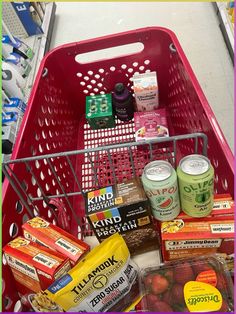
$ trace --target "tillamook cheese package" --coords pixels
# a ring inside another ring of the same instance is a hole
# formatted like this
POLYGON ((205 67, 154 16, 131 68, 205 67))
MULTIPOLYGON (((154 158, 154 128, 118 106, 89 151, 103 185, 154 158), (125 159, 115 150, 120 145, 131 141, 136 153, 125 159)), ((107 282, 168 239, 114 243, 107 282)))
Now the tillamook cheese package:
POLYGON ((118 233, 113 235, 104 241, 98 246, 93 249, 85 258, 61 278, 53 283, 44 293, 51 301, 56 303, 64 310, 70 312, 105 312, 110 311, 117 312, 121 312, 127 308, 139 295, 138 280, 138 267, 130 259, 130 254, 126 244, 122 237, 118 233))
POLYGON ((39 217, 36 217, 24 223, 22 227, 25 238, 50 248, 50 249, 55 250, 68 257, 73 265, 78 262, 78 260, 82 258, 88 252, 90 248, 86 243, 78 239, 72 235, 60 228, 54 225, 39 217))
POLYGON ((17 237, 6 245, 3 249, 7 263, 11 269, 17 285, 18 292, 22 295, 24 295, 30 292, 38 292, 42 289, 46 289, 54 280, 63 276, 71 268, 69 259, 57 252, 36 244, 21 237, 17 237))

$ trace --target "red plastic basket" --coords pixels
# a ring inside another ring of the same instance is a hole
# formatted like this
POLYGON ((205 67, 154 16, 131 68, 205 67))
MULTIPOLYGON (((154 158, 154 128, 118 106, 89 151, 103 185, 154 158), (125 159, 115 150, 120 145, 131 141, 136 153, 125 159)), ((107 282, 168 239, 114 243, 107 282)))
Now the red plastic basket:
MULTIPOLYGON (((15 160, 27 157, 86 149, 85 153, 90 149, 98 146, 116 144, 134 141, 134 130, 132 121, 126 124, 119 122, 115 129, 95 131, 90 129, 85 120, 85 97, 91 93, 110 92, 117 82, 123 82, 131 89, 132 84, 130 80, 134 72, 157 71, 160 94, 160 105, 166 107, 170 120, 171 135, 179 135, 200 132, 205 133, 208 138, 207 153, 215 169, 215 191, 219 193, 229 192, 233 197, 234 189, 233 155, 184 53, 174 33, 167 29, 159 27, 150 27, 65 45, 53 50, 45 56, 40 66, 12 156, 15 160), (138 52, 109 57, 109 50, 103 60, 80 63, 76 61, 76 56, 104 49, 118 47, 125 52, 126 45, 138 43, 143 45, 143 49, 138 52)), ((30 161, 30 169, 17 162, 11 167, 13 174, 22 184, 27 195, 40 197, 39 184, 46 194, 61 194, 60 186, 53 176, 46 159, 30 161), (32 168, 38 179, 37 185, 32 175, 32 168)), ((6 179, 3 186, 3 245, 21 233, 21 224, 32 216, 22 202, 13 187, 6 179)), ((133 169, 129 166, 129 158, 126 151, 121 149, 112 155, 113 161, 117 166, 115 173, 111 173, 108 160, 106 155, 98 154, 100 161, 95 167, 101 185, 105 184, 115 175, 121 180, 130 176, 133 169)), ((3 311, 13 311, 19 298, 14 287, 14 281, 8 268, 3 264, 3 311)), ((85 190, 93 187, 88 167, 83 154, 71 155, 71 162, 85 190)), ((55 157, 54 166, 62 184, 68 193, 75 190, 75 182, 71 175, 68 164, 55 157)), ((32 210, 32 215, 40 215, 56 223, 54 213, 43 200, 36 201, 32 210)), ((81 223, 84 222, 84 203, 81 195, 73 197, 72 202, 81 223)), ((145 151, 137 150, 134 156, 134 164, 140 174, 147 160, 145 151)), ((191 145, 186 141, 178 145, 178 158, 193 152, 191 145)), ((78 229, 78 222, 71 213, 71 228, 75 234, 78 229)), ((29 207, 33 205, 26 200, 29 207)))

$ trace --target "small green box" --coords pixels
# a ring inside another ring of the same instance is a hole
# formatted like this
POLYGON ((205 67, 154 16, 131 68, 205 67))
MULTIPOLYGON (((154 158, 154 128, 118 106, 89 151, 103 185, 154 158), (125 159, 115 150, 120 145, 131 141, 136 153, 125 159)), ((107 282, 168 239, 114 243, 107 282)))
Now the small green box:
POLYGON ((86 96, 86 118, 89 124, 92 129, 97 129, 110 128, 115 127, 115 119, 113 114, 112 105, 112 99, 111 94, 103 94, 105 95, 86 96))

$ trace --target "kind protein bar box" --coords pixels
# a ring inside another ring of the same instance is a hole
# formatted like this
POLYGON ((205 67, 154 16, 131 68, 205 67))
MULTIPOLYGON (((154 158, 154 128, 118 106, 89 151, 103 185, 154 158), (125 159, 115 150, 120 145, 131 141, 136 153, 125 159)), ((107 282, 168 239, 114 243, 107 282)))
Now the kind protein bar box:
POLYGON ((11 269, 16 282, 18 293, 23 296, 33 292, 38 292, 45 289, 55 281, 55 280, 60 278, 68 272, 71 268, 70 262, 68 258, 58 252, 54 251, 30 241, 22 237, 17 237, 6 245, 3 249, 7 264, 8 264, 11 269))
POLYGON ((86 215, 96 236, 100 242, 118 231, 123 236, 129 249, 131 254, 136 254, 154 249, 159 247, 159 243, 156 231, 153 226, 151 213, 148 201, 139 178, 137 177, 122 183, 87 192, 85 196, 86 206, 86 215))
POLYGON ((187 258, 193 256, 197 256, 206 254, 223 253, 230 255, 234 252, 234 216, 227 216, 225 217, 215 217, 211 219, 207 218, 201 218, 201 220, 195 221, 176 219, 172 221, 164 222, 161 225, 162 252, 164 261, 168 261, 183 258, 187 258))
POLYGON ((76 264, 90 249, 89 245, 72 235, 60 228, 54 225, 39 217, 36 217, 30 220, 29 220, 22 226, 24 235, 25 238, 38 243, 56 251, 59 252, 70 259, 72 265, 76 264))

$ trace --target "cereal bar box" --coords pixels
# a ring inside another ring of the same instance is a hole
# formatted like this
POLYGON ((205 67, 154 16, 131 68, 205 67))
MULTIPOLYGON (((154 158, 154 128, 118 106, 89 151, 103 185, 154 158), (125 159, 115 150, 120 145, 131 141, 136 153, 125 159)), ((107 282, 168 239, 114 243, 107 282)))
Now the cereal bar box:
POLYGON ((28 221, 22 226, 24 235, 25 238, 50 248, 60 253, 69 258, 73 266, 77 262, 82 258, 83 258, 90 249, 89 245, 72 235, 60 228, 48 222, 42 218, 38 217, 34 217, 34 218, 28 221))
POLYGON ((45 289, 57 279, 58 279, 68 272, 71 268, 70 262, 68 258, 58 252, 54 251, 30 241, 22 237, 17 237, 6 245, 3 249, 7 264, 10 267, 16 282, 17 289, 20 295, 24 295, 30 292, 38 292, 45 289))

